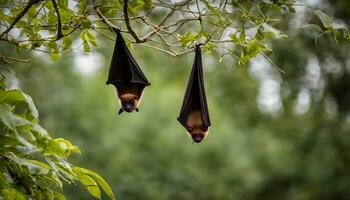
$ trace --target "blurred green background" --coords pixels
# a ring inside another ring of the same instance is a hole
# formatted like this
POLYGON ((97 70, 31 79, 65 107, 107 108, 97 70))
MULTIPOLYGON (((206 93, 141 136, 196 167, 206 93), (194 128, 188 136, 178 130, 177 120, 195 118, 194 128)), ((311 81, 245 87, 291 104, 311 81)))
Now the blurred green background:
MULTIPOLYGON (((194 56, 190 54, 175 58, 135 44, 131 51, 153 85, 146 88, 139 113, 117 115, 119 107, 113 86, 105 86, 113 46, 113 42, 100 38, 100 46, 89 56, 78 51, 64 56, 57 62, 52 62, 41 53, 34 53, 31 65, 23 64, 13 66, 18 77, 11 80, 12 87, 19 87, 32 96, 39 110, 42 125, 55 137, 65 137, 80 147, 83 152, 81 156, 75 156, 73 162, 98 172, 110 183, 118 199, 131 200, 149 200, 236 199, 240 200, 267 199, 350 199, 350 113, 350 68, 349 43, 336 45, 327 36, 321 38, 315 46, 313 34, 299 28, 296 22, 298 15, 286 17, 285 24, 289 37, 273 43, 272 60, 286 72, 281 74, 261 56, 256 57, 248 66, 237 66, 232 58, 226 57, 220 64, 215 54, 203 54, 206 91, 212 124, 208 138, 200 144, 192 144, 190 137, 176 119, 180 108, 194 56)), ((324 3, 319 5, 335 15, 349 25, 350 14, 348 10, 350 4, 347 0, 324 3)), ((65 185, 67 197, 75 200, 92 198, 78 186, 65 185)), ((306 11, 301 8, 298 12, 306 11)))

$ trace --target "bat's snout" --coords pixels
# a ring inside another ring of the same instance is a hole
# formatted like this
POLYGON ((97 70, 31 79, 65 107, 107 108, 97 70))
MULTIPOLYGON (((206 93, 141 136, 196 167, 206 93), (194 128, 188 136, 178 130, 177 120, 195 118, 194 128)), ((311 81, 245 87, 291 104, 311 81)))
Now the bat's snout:
POLYGON ((191 135, 193 140, 195 143, 199 143, 204 139, 204 135, 202 134, 193 134, 191 135))
POLYGON ((129 103, 124 103, 123 105, 123 109, 127 112, 132 112, 134 109, 133 104, 129 103))

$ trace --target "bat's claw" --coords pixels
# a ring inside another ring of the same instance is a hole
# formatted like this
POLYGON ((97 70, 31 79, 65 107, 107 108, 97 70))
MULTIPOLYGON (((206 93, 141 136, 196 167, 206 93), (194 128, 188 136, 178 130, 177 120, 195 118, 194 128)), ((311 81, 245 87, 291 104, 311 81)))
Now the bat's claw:
POLYGON ((118 113, 119 116, 123 111, 123 109, 121 107, 118 113))
POLYGON ((139 112, 139 109, 137 108, 134 109, 136 110, 134 111, 139 112))

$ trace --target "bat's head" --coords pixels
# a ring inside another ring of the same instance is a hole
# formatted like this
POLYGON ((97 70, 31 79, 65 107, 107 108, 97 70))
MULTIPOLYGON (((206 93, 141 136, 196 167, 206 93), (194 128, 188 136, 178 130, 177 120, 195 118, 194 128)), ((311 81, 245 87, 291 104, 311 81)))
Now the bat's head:
POLYGON ((208 133, 208 127, 206 127, 203 123, 202 117, 200 111, 195 111, 190 114, 187 120, 187 130, 190 135, 195 143, 199 143, 207 137, 208 133))
POLYGON ((188 127, 187 130, 191 136, 193 140, 195 143, 199 143, 207 137, 208 133, 208 128, 204 127, 188 127))
POLYGON ((135 110, 137 110, 137 107, 139 99, 138 95, 133 94, 129 93, 127 93, 119 96, 121 105, 123 111, 129 112, 129 113, 135 110))

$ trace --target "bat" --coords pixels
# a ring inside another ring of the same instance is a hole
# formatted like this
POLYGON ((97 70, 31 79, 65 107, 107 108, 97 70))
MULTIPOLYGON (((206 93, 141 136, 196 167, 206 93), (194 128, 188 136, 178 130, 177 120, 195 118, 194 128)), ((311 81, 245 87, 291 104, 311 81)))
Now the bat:
POLYGON ((189 79, 181 108, 179 115, 177 119, 180 123, 185 128, 192 138, 194 143, 199 143, 207 137, 208 133, 208 129, 211 124, 210 120, 205 91, 203 74, 201 50, 199 45, 195 45, 195 57, 191 72, 189 79))
POLYGON ((106 84, 112 84, 116 87, 117 95, 119 99, 120 108, 118 114, 120 114, 125 111, 128 112, 139 111, 139 106, 143 95, 143 91, 145 87, 150 85, 150 83, 138 64, 127 47, 123 38, 119 30, 115 30, 117 35, 117 38, 115 43, 114 50, 110 66, 108 78, 106 84))

